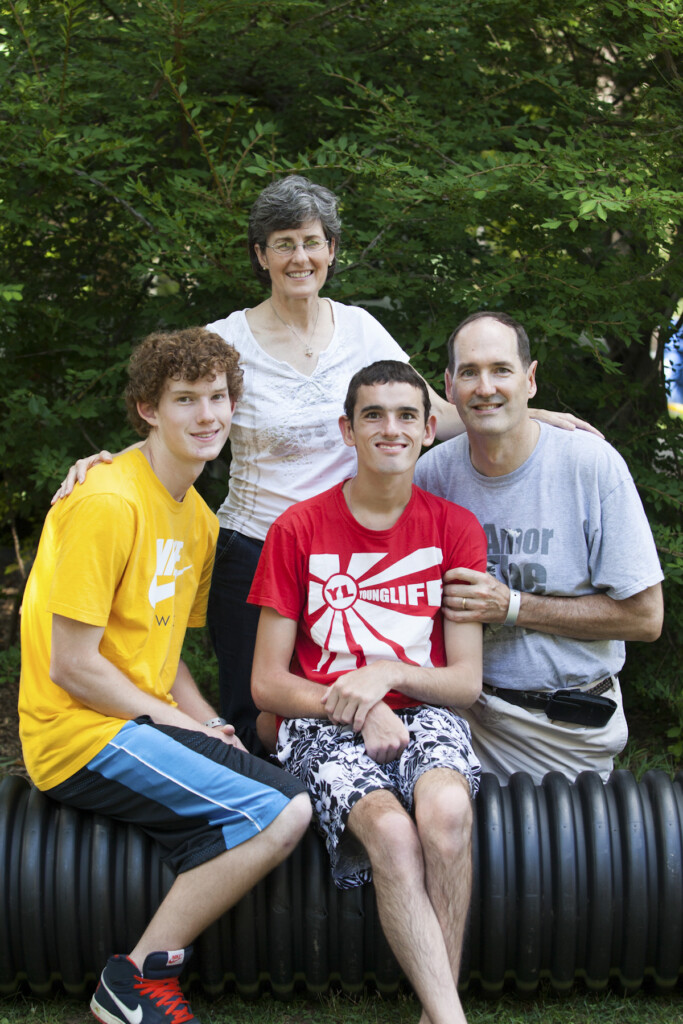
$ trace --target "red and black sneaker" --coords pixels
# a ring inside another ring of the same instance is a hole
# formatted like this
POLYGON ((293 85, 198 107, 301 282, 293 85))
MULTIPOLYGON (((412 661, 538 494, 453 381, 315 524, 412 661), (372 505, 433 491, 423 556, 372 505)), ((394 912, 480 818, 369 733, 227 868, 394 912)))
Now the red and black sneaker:
POLYGON ((194 1015, 180 988, 178 977, 192 952, 192 946, 183 950, 154 952, 145 957, 142 973, 135 963, 126 956, 119 955, 111 957, 105 966, 90 1005, 91 1010, 95 1017, 104 1024, 200 1024, 199 1018, 194 1015))

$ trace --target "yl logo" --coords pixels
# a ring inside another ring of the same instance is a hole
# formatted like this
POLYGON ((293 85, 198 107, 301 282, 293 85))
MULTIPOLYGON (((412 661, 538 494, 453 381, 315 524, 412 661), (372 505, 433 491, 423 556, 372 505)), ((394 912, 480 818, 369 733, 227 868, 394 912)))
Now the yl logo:
POLYGON ((328 606, 338 611, 344 610, 353 605, 357 598, 358 594, 358 586, 356 580, 349 576, 344 574, 335 574, 326 581, 323 590, 323 596, 328 606))

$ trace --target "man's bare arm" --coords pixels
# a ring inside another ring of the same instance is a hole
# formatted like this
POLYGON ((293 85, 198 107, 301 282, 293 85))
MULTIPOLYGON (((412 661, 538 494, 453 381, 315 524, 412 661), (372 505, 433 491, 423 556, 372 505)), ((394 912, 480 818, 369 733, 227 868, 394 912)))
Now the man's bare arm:
MULTIPOLYGON (((660 636, 663 620, 663 600, 661 584, 659 583, 623 600, 616 600, 605 594, 597 594, 574 597, 547 596, 522 592, 517 625, 547 633, 583 640, 597 640, 654 641, 660 636)), ((502 623, 506 617, 510 599, 510 588, 489 574, 458 567, 445 573, 443 611, 448 620, 460 623, 479 622, 502 623)))
MULTIPOLYGON (((202 724, 218 717, 212 705, 203 697, 186 664, 180 659, 178 671, 171 691, 171 695, 177 703, 179 710, 183 712, 197 722, 202 724)), ((242 750, 246 750, 240 739, 236 736, 234 726, 228 722, 226 725, 211 727, 210 732, 213 737, 220 734, 220 738, 242 750)))
POLYGON ((291 672, 289 668, 296 640, 297 624, 294 620, 284 617, 272 608, 261 607, 252 670, 252 696, 258 709, 289 718, 307 717, 326 718, 321 699, 328 688, 324 685, 309 681, 291 672))
POLYGON ((139 689, 123 672, 100 654, 99 647, 104 629, 59 615, 53 615, 50 679, 83 704, 107 716, 128 720, 146 715, 159 724, 168 724, 203 732, 231 743, 231 736, 204 727, 203 722, 216 714, 202 698, 189 700, 190 689, 196 687, 185 665, 180 668, 174 684, 173 694, 177 686, 185 708, 171 704, 139 689), (195 719, 188 706, 201 714, 208 708, 207 718, 195 719))

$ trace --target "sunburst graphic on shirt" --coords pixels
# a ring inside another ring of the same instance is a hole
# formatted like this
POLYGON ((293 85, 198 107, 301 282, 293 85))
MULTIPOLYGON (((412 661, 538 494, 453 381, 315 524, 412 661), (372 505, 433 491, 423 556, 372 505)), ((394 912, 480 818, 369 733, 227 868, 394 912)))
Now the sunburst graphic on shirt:
POLYGON ((311 554, 309 561, 308 611, 312 638, 322 651, 317 670, 336 673, 356 669, 361 655, 367 663, 383 658, 421 665, 431 664, 430 657, 434 609, 440 607, 442 590, 441 572, 442 550, 436 546, 418 549, 387 566, 385 552, 351 554, 347 565, 342 567, 339 554, 311 554))

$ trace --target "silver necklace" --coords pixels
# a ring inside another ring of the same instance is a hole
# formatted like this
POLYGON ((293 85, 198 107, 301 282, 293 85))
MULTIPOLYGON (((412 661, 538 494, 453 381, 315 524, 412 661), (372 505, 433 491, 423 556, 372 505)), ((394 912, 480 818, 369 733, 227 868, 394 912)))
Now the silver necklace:
POLYGON ((314 337, 317 328, 320 306, 320 301, 318 300, 316 311, 316 316, 313 328, 310 334, 308 341, 302 337, 294 327, 283 319, 276 310, 271 297, 270 301, 271 307, 277 318, 287 329, 291 331, 303 347, 304 355, 310 358, 314 356, 314 351, 310 343, 310 339, 314 337))

